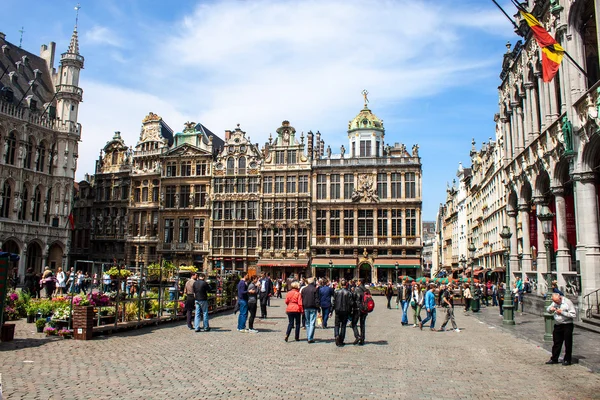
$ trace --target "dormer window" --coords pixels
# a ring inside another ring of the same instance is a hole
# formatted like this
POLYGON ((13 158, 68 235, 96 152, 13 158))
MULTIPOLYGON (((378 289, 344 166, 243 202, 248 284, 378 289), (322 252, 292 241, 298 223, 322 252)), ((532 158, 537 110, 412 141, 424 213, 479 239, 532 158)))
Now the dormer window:
POLYGON ((229 157, 227 160, 226 170, 226 174, 229 175, 234 175, 235 161, 233 157, 229 157))
POLYGON ((280 165, 285 163, 285 152, 283 151, 276 151, 275 154, 275 163, 276 165, 280 165))

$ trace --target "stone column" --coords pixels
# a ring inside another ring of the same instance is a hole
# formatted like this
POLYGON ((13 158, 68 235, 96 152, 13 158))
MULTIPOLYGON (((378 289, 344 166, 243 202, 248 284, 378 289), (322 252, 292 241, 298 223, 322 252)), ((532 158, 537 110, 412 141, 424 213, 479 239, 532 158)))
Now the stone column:
POLYGON ((566 218, 566 206, 563 187, 555 187, 551 189, 555 197, 555 212, 557 235, 557 252, 556 256, 557 282, 559 287, 564 287, 566 283, 563 273, 570 271, 571 256, 568 248, 566 218))
POLYGON ((519 218, 521 222, 522 226, 523 239, 522 260, 522 271, 526 272, 531 271, 532 264, 531 253, 529 215, 530 208, 528 204, 522 202, 519 206, 519 218))
POLYGON ((548 89, 549 105, 550 105, 549 110, 549 120, 552 121, 556 120, 558 118, 560 105, 558 103, 555 81, 554 80, 546 84, 548 89))
MULTIPOLYGON (((544 244, 545 238, 543 234, 542 222, 536 215, 537 231, 537 243, 535 244, 537 248, 537 271, 536 278, 538 285, 537 294, 541 295, 545 293, 538 284, 545 281, 545 277, 544 273, 547 272, 547 263, 545 243, 544 244)), ((541 207, 548 203, 544 197, 537 197, 533 199, 533 200, 536 205, 536 210, 538 214, 541 207)))
POLYGON ((598 219, 597 216, 598 211, 597 196, 595 184, 595 175, 591 172, 573 174, 573 178, 576 182, 575 190, 578 228, 578 235, 577 254, 581 269, 582 293, 584 295, 596 289, 600 288, 600 248, 598 219))
POLYGON ((510 128, 509 119, 506 117, 501 117, 501 119, 503 130, 504 138, 503 142, 504 146, 504 160, 508 160, 512 159, 512 139, 510 133, 510 128))
MULTIPOLYGON (((509 228, 512 234, 510 241, 511 241, 510 248, 510 255, 509 259, 510 265, 510 272, 514 275, 514 271, 518 270, 519 261, 518 256, 518 249, 517 226, 517 212, 514 210, 512 210, 507 212, 509 219, 509 228)), ((512 283, 512 274, 509 279, 512 283)))
POLYGON ((532 99, 531 92, 531 83, 524 83, 526 95, 522 96, 523 107, 524 123, 524 130, 523 134, 524 140, 524 147, 527 147, 533 140, 531 135, 532 131, 531 116, 531 103, 532 99))
POLYGON ((511 107, 513 110, 511 121, 513 136, 513 144, 514 152, 513 156, 519 153, 523 150, 524 146, 523 138, 522 133, 522 111, 519 102, 512 102, 511 107))

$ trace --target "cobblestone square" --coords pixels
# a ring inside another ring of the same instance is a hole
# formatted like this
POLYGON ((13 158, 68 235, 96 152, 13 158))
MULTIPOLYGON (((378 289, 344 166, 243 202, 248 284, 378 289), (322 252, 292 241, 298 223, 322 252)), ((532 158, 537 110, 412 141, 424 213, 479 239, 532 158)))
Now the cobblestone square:
MULTIPOLYGON (((353 346, 351 330, 347 333, 346 346, 338 349, 333 343, 333 329, 317 329, 315 345, 305 341, 285 343, 283 337, 287 321, 283 300, 273 300, 268 319, 255 322, 259 334, 241 333, 235 329, 237 316, 225 314, 212 318, 212 332, 195 333, 180 322, 82 341, 49 339, 31 331, 35 329, 32 324, 19 323, 16 341, 0 344, 2 382, 6 399, 172 399, 176 398, 207 399, 267 398, 316 399, 338 398, 353 399, 515 399, 600 399, 600 376, 579 365, 569 367, 544 365, 550 356, 547 351, 456 310, 460 332, 435 332, 400 326, 401 310, 385 309, 384 298, 376 298, 377 307, 367 320, 367 338, 365 346, 353 346)), ((438 328, 445 312, 438 310, 438 328)))

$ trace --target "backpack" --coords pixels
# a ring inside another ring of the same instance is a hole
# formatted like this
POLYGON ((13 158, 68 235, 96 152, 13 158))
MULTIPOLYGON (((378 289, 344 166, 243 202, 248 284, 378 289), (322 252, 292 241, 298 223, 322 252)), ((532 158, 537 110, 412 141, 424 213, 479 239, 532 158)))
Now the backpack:
POLYGON ((366 314, 371 312, 374 310, 375 304, 375 303, 369 291, 365 291, 363 295, 363 298, 361 304, 361 312, 366 314))

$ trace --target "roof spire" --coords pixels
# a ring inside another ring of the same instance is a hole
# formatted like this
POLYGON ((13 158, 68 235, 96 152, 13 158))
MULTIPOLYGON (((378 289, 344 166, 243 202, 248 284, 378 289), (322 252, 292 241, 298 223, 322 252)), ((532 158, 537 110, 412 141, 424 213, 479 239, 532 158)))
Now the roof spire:
POLYGON ((20 31, 19 29, 20 35, 19 48, 22 48, 23 33, 25 32, 24 29, 24 27, 21 27, 20 31))
POLYGON ((78 23, 78 19, 79 11, 81 7, 79 3, 75 6, 76 15, 76 19, 74 28, 69 47, 68 52, 68 53, 75 54, 79 54, 78 35, 77 31, 78 23))

